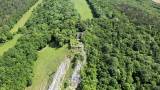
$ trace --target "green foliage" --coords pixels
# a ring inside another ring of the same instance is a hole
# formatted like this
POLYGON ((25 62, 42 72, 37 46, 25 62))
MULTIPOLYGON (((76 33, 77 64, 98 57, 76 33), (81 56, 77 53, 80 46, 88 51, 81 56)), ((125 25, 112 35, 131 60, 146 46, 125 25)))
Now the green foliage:
POLYGON ((24 13, 38 0, 26 0, 28 1, 24 0, 7 0, 3 1, 5 0, 0 0, 0 8, 1 6, 0 13, 1 11, 0 16, 0 27, 5 26, 3 25, 7 25, 11 28, 23 14, 24 13))
POLYGON ((21 34, 18 34, 14 36, 12 40, 10 40, 1 45, 0 46, 0 56, 1 56, 7 51, 9 50, 7 49, 14 47, 15 46, 17 41, 21 36, 21 34))
POLYGON ((12 39, 13 37, 13 36, 9 31, 10 28, 6 25, 2 26, 4 27, 0 27, 0 43, 3 43, 7 41, 8 40, 12 39))
MULTIPOLYGON (((149 0, 87 0, 93 14, 94 19, 90 20, 84 22, 80 21, 79 17, 72 5, 70 0, 45 0, 41 6, 34 12, 31 18, 24 27, 21 28, 19 33, 24 34, 18 41, 15 47, 8 50, 0 59, 0 90, 24 90, 26 86, 30 86, 32 84, 33 70, 33 65, 37 57, 37 52, 43 48, 48 44, 53 47, 60 47, 71 42, 75 39, 76 35, 76 31, 85 32, 82 40, 85 46, 87 53, 87 63, 85 67, 81 72, 82 80, 80 86, 80 90, 159 90, 160 84, 160 39, 159 24, 160 22, 159 5, 153 3, 149 0)), ((0 33, 0 44, 12 38, 12 34, 8 33, 8 29, 13 25, 21 13, 25 11, 24 9, 25 7, 22 7, 12 11, 18 16, 14 16, 14 17, 1 26, 3 33, 0 33), (11 20, 11 23, 6 23, 11 20)), ((31 1, 29 0, 26 7, 30 6, 31 1)), ((13 0, 20 2, 17 4, 22 5, 19 3, 27 1, 23 1, 13 0)), ((78 59, 80 58, 78 55, 74 58, 78 59)), ((2 1, 7 2, 11 2, 10 0, 2 1)), ((14 9, 11 5, 10 10, 14 9)), ((1 14, 5 16, 7 14, 1 14)))
POLYGON ((5 52, 1 60, 0 61, 0 89, 3 90, 24 90, 26 86, 30 86, 32 80, 33 74, 33 65, 35 61, 36 59, 37 61, 37 51, 41 50, 43 48, 48 44, 53 43, 57 45, 57 47, 61 47, 65 44, 70 42, 70 38, 72 38, 76 36, 76 31, 77 31, 75 27, 78 20, 78 16, 75 12, 71 3, 69 0, 47 0, 43 2, 43 3, 33 14, 31 18, 23 28, 22 27, 19 33, 23 34, 23 35, 18 41, 14 48, 9 49, 7 52, 5 52))
POLYGON ((72 65, 73 63, 72 68, 75 68, 76 64, 77 66, 78 61, 82 61, 83 60, 83 56, 79 53, 76 53, 73 58, 72 63, 72 65))
POLYGON ((159 13, 153 11, 158 11, 151 5, 149 0, 131 0, 133 1, 125 0, 87 0, 92 7, 92 11, 95 12, 95 18, 87 22, 86 27, 85 37, 83 37, 83 42, 85 43, 87 54, 87 64, 85 68, 82 72, 82 79, 81 86, 82 90, 152 90, 157 89, 160 85, 160 74, 158 69, 160 64, 159 62, 160 52, 159 47, 160 49, 160 38, 159 27, 160 20, 159 13), (96 17, 97 14, 99 14, 99 17, 96 17))
POLYGON ((9 31, 13 26, 13 25, 17 23, 17 22, 26 11, 38 0, 7 0, 3 1, 5 0, 0 0, 0 8, 1 6, 0 11, 0 43, 3 43, 7 41, 8 40, 12 39, 12 35, 9 31))
POLYGON ((69 85, 69 81, 65 81, 64 84, 64 88, 67 88, 69 85))

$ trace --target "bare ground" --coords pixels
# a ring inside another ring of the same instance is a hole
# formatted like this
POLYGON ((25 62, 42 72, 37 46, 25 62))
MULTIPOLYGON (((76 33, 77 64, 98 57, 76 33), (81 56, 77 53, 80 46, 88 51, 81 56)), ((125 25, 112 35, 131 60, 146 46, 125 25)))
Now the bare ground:
POLYGON ((159 3, 160 3, 160 0, 153 0, 154 2, 159 3))

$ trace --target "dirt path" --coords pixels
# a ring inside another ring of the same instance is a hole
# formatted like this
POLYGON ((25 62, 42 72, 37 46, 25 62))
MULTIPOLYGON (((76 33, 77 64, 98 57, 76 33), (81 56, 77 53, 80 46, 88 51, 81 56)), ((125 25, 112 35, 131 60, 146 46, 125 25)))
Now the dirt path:
POLYGON ((54 75, 52 82, 48 89, 49 90, 60 90, 60 87, 63 80, 62 80, 66 73, 69 68, 70 62, 70 58, 66 58, 61 64, 58 69, 57 71, 54 75))

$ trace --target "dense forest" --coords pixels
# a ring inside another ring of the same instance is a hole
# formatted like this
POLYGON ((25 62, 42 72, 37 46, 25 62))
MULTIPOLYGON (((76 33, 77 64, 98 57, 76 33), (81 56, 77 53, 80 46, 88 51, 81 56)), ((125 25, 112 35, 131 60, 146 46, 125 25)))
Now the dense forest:
MULTIPOLYGON (((83 32, 80 42, 83 42, 85 46, 85 50, 87 53, 87 59, 86 63, 84 67, 81 71, 81 80, 80 84, 78 88, 80 90, 160 90, 160 5, 155 3, 150 0, 86 0, 87 3, 93 14, 93 18, 88 20, 81 20, 81 17, 76 10, 71 0, 44 0, 42 4, 41 4, 34 10, 32 15, 25 25, 19 29, 17 33, 22 35, 18 40, 15 46, 11 48, 0 57, 0 90, 24 90, 32 84, 32 80, 34 75, 33 71, 33 67, 38 57, 37 53, 47 46, 58 48, 68 44, 68 46, 72 44, 72 41, 76 41, 77 32, 83 32)), ((9 31, 26 11, 38 0, 0 0, 0 45, 8 40, 12 39, 13 35, 9 31)), ((76 62, 75 60, 79 58, 82 59, 82 56, 75 55, 72 62, 76 62)), ((75 67, 77 63, 73 63, 75 67)))
POLYGON ((0 0, 0 43, 3 43, 12 38, 12 34, 9 31, 16 23, 27 10, 38 0, 0 0))
POLYGON ((85 37, 83 37, 83 42, 85 43, 87 54, 88 59, 87 60, 87 64, 85 68, 82 72, 82 81, 80 87, 81 90, 159 90, 160 88, 160 33, 159 29, 160 25, 160 20, 159 13, 157 13, 159 5, 155 4, 148 0, 131 0, 133 1, 125 0, 88 0, 88 3, 92 9, 93 13, 94 13, 95 19, 85 22, 84 21, 85 25, 81 25, 86 29, 85 37))
POLYGON ((69 43, 70 39, 74 39, 77 29, 74 27, 77 25, 75 25, 78 21, 78 15, 73 8, 72 4, 71 4, 70 0, 45 0, 45 2, 43 2, 43 5, 39 6, 36 11, 35 10, 31 18, 24 27, 22 27, 19 31, 19 33, 23 34, 23 35, 18 41, 15 47, 11 49, 4 53, 4 54, 0 59, 0 90, 24 90, 26 86, 30 86, 32 83, 33 69, 32 67, 34 63, 37 58, 37 51, 38 51, 45 47, 47 44, 54 43, 54 46, 51 47, 60 47, 64 45, 65 43, 69 43))

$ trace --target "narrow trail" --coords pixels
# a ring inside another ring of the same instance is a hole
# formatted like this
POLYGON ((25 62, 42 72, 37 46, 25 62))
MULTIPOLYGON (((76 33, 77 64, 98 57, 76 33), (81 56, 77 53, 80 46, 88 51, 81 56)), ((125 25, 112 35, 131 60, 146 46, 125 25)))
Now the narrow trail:
POLYGON ((70 58, 66 58, 61 64, 58 69, 54 75, 52 82, 48 89, 49 90, 59 90, 62 82, 64 81, 62 80, 66 73, 69 68, 70 62, 70 58))
POLYGON ((14 47, 15 46, 17 41, 21 36, 21 34, 18 34, 14 36, 13 39, 7 42, 0 46, 0 55, 1 57, 4 53, 5 52, 9 50, 7 49, 14 47))
MULTIPOLYGON (((24 14, 21 18, 14 26, 10 31, 12 33, 16 33, 20 27, 23 27, 28 20, 32 14, 32 12, 41 2, 42 4, 42 0, 37 1, 25 14, 24 12, 24 14)), ((20 34, 16 34, 13 38, 13 39, 8 41, 0 46, 0 55, 1 57, 4 53, 5 52, 9 50, 7 49, 14 47, 15 46, 17 41, 22 35, 20 34)))

